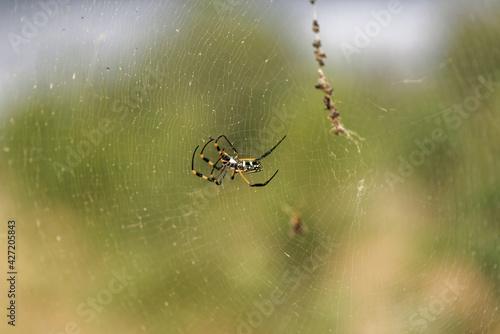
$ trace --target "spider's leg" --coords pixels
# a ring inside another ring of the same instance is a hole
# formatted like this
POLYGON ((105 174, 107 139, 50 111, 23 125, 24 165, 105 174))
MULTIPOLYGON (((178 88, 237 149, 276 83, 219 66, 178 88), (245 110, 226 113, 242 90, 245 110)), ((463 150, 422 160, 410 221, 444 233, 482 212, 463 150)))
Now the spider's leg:
POLYGON ((274 173, 272 177, 264 183, 257 183, 253 184, 248 181, 244 176, 238 168, 239 173, 237 173, 241 175, 241 176, 249 186, 254 187, 259 187, 266 186, 275 176, 278 172, 278 170, 274 173))
POLYGON ((241 172, 241 171, 238 167, 238 173, 245 181, 248 185, 252 186, 250 183, 244 176, 241 172))
POLYGON ((276 145, 267 152, 260 157, 253 160, 260 160, 264 158, 270 154, 271 154, 272 151, 286 138, 286 134, 276 145))
POLYGON ((270 179, 265 182, 266 183, 262 183, 250 184, 249 182, 249 186, 254 187, 259 187, 266 186, 275 176, 278 172, 278 170, 277 170, 270 179))
POLYGON ((192 164, 192 172, 197 175, 197 172, 195 172, 194 167, 194 159, 196 152, 199 147, 199 144, 195 149, 194 153, 193 151, 192 164))
POLYGON ((215 169, 219 170, 220 171, 218 175, 216 178, 216 180, 221 173, 222 173, 221 168, 223 166, 217 166, 217 163, 222 160, 219 158, 213 166, 212 171, 211 169, 210 177, 213 177, 213 173, 215 169))
POLYGON ((217 183, 215 184, 220 185, 220 183, 218 183, 216 179, 212 177, 208 177, 198 172, 193 169, 192 172, 193 174, 206 180, 212 182, 217 183))
POLYGON ((194 170, 194 158, 196 154, 196 152, 199 147, 200 146, 197 146, 193 154, 192 161, 192 173, 197 176, 202 178, 208 181, 216 183, 218 185, 220 185, 220 183, 218 183, 216 178, 213 178, 213 176, 208 177, 194 170))
POLYGON ((234 180, 235 172, 236 169, 234 167, 233 171, 232 169, 231 180, 234 180))
POLYGON ((223 180, 225 177, 227 173, 227 166, 224 166, 215 179, 217 179, 220 175, 222 172, 223 170, 224 172, 224 173, 221 179, 219 180, 221 181, 216 181, 216 182, 217 185, 221 185, 223 180))
POLYGON ((221 151, 225 151, 223 149, 221 150, 219 149, 218 142, 219 139, 222 138, 226 139, 226 140, 229 144, 233 150, 235 155, 235 158, 237 158, 238 154, 237 150, 235 148, 231 142, 229 141, 225 135, 220 135, 216 140, 214 144, 219 152, 220 155, 221 151))
MULTIPOLYGON (((212 163, 208 158, 203 155, 203 152, 205 148, 206 148, 208 144, 214 140, 215 139, 211 138, 210 139, 204 146, 200 153, 200 158, 201 158, 206 162, 212 166, 214 166, 217 164, 212 163)), ((218 170, 221 168, 219 167, 213 167, 216 168, 218 170)))
POLYGON ((208 144, 214 140, 213 138, 209 137, 210 139, 209 140, 204 146, 201 152, 202 154, 204 150, 208 144))

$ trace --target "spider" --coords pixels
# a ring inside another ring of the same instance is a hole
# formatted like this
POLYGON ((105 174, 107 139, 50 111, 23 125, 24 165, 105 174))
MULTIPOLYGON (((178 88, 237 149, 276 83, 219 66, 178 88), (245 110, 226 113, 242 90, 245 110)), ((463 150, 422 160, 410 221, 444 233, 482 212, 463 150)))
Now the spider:
POLYGON ((221 135, 215 140, 214 144, 219 154, 219 159, 214 163, 203 155, 204 150, 210 142, 214 141, 213 137, 206 143, 200 153, 200 157, 206 162, 213 167, 210 176, 206 176, 194 170, 194 158, 199 145, 195 149, 192 160, 192 173, 199 177, 219 185, 221 185, 228 171, 231 170, 231 180, 234 180, 235 174, 239 174, 250 187, 257 187, 266 186, 274 177, 277 174, 278 170, 273 174, 271 178, 264 183, 251 183, 245 178, 244 174, 254 173, 262 171, 261 163, 260 160, 268 156, 285 138, 285 136, 273 147, 267 152, 258 158, 254 158, 238 159, 238 152, 225 135, 221 135), (234 153, 234 157, 227 154, 224 150, 219 147, 218 142, 223 137, 230 145, 234 153), (214 178, 213 174, 216 168, 219 172, 214 178), (220 161, 221 165, 217 165, 220 161))

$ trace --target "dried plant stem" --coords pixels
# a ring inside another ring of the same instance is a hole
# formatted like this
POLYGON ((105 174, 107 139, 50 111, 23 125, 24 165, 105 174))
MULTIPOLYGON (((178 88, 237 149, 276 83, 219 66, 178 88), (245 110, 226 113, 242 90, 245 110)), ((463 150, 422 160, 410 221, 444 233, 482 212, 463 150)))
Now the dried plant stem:
POLYGON ((318 82, 315 87, 316 89, 320 89, 326 94, 323 98, 323 100, 325 107, 329 114, 328 117, 332 123, 332 131, 337 135, 346 134, 346 131, 340 121, 340 114, 333 101, 334 98, 333 93, 333 89, 328 82, 327 78, 324 74, 322 67, 325 65, 324 60, 326 58, 326 54, 321 49, 321 41, 319 35, 319 25, 317 19, 317 14, 315 4, 316 0, 310 0, 310 2, 313 6, 313 31, 315 35, 315 39, 313 43, 315 58, 318 64, 318 82))

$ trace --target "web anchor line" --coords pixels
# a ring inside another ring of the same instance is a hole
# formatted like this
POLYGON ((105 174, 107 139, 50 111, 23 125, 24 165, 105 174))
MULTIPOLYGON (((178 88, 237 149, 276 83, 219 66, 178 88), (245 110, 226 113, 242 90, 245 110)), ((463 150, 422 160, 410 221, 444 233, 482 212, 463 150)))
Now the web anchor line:
POLYGON ((324 60, 326 58, 326 54, 321 49, 321 41, 319 35, 319 25, 317 19, 317 14, 315 4, 316 0, 310 0, 310 2, 313 6, 313 31, 315 35, 315 39, 313 43, 315 58, 318 64, 318 82, 315 86, 316 89, 321 89, 326 95, 322 98, 325 105, 325 109, 328 110, 329 115, 328 116, 332 123, 332 132, 337 135, 346 134, 346 131, 340 121, 340 114, 333 101, 333 89, 328 82, 322 68, 325 65, 324 60))

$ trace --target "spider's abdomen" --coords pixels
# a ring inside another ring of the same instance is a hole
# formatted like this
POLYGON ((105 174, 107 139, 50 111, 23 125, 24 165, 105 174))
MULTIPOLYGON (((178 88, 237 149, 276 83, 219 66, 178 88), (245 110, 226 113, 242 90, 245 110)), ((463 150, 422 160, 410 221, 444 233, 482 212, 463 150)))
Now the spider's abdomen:
POLYGON ((247 173, 254 172, 258 172, 262 171, 262 169, 260 161, 254 161, 242 160, 244 161, 239 161, 238 167, 242 172, 247 173))

